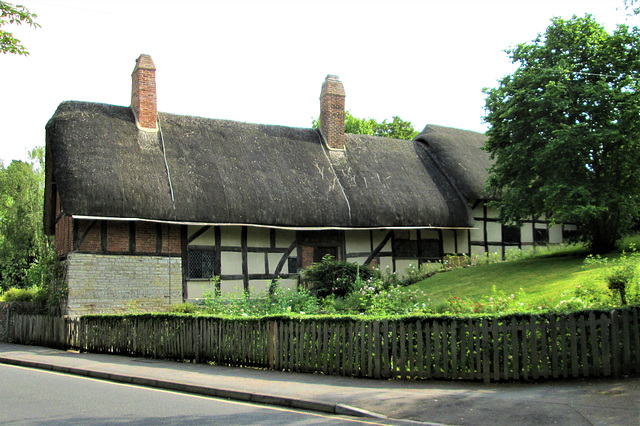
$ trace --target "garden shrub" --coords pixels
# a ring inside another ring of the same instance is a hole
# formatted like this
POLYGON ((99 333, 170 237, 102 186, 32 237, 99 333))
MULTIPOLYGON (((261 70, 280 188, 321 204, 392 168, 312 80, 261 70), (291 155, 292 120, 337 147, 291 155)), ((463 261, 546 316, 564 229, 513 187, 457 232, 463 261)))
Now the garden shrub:
POLYGON ((632 264, 626 263, 628 264, 622 264, 612 268, 605 278, 609 289, 613 292, 619 294, 623 305, 627 305, 626 289, 632 282, 636 274, 636 270, 637 266, 632 264))
POLYGON ((272 292, 265 294, 252 295, 246 291, 240 296, 222 296, 219 291, 207 292, 203 294, 203 305, 197 307, 198 311, 208 314, 230 316, 255 317, 269 315, 296 314, 314 314, 320 312, 320 301, 306 289, 282 289, 277 280, 271 287, 272 292))
POLYGON ((40 287, 33 286, 28 288, 19 288, 13 287, 8 289, 0 296, 0 300, 7 302, 45 302, 47 297, 47 292, 40 287))
POLYGON ((171 312, 178 313, 185 313, 183 314, 195 313, 199 311, 199 307, 192 303, 188 302, 185 302, 175 305, 171 308, 171 312))
POLYGON ((640 266, 640 253, 635 251, 635 247, 632 243, 631 248, 632 252, 629 254, 623 251, 621 256, 616 259, 603 258, 598 255, 590 255, 585 260, 585 267, 597 267, 602 270, 601 277, 607 285, 612 294, 619 296, 622 304, 627 306, 628 302, 627 294, 632 295, 632 301, 635 302, 638 298, 639 285, 637 278, 638 267, 640 266))
POLYGON ((424 263, 417 267, 412 264, 408 266, 403 277, 399 280, 401 285, 406 286, 416 283, 443 271, 447 270, 449 264, 450 265, 457 264, 464 257, 460 256, 447 256, 444 263, 440 262, 424 263))
POLYGON ((557 312, 568 312, 592 309, 604 308, 613 304, 612 294, 606 290, 607 289, 594 283, 585 283, 575 287, 572 293, 566 293, 567 297, 564 297, 553 309, 557 312))
POLYGON ((359 279, 365 281, 374 276, 375 272, 366 267, 362 267, 356 263, 335 260, 334 256, 326 255, 320 263, 315 263, 303 270, 303 274, 305 281, 313 293, 322 299, 332 294, 338 297, 343 297, 354 290, 354 283, 359 279))
POLYGON ((630 254, 623 251, 621 257, 611 259, 597 255, 590 255, 585 259, 584 264, 585 268, 591 268, 595 267, 601 269, 601 277, 607 285, 612 294, 619 296, 623 305, 628 304, 627 293, 633 294, 633 303, 638 297, 638 282, 637 278, 638 266, 640 266, 640 252, 635 251, 635 246, 631 245, 632 252, 630 254))
POLYGON ((640 248, 640 234, 631 234, 633 235, 628 235, 622 238, 616 242, 616 248, 621 252, 634 252, 638 246, 640 248))
POLYGON ((267 302, 269 305, 271 314, 290 313, 288 312, 299 313, 315 313, 319 311, 319 303, 317 298, 307 290, 303 288, 295 289, 282 289, 277 280, 272 287, 272 291, 267 298, 267 302))

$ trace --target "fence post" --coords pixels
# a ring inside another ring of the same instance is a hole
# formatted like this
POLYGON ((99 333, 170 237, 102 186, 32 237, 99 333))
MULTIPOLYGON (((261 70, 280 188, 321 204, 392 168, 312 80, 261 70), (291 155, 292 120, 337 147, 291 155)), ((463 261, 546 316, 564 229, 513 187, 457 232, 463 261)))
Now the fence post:
POLYGON ((271 370, 275 369, 275 362, 276 340, 276 324, 275 320, 271 320, 269 323, 268 346, 268 363, 271 370))
POLYGON ((6 306, 6 317, 5 336, 5 340, 7 343, 11 341, 11 334, 10 319, 11 303, 7 303, 6 306))

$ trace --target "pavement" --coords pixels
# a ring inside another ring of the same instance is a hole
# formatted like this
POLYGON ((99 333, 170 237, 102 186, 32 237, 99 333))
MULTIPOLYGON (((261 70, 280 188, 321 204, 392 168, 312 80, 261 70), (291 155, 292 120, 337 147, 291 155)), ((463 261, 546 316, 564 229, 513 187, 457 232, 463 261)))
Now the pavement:
POLYGON ((83 353, 34 346, 0 343, 0 363, 36 368, 112 381, 231 399, 344 415, 364 417, 378 424, 400 424, 405 423, 460 425, 640 425, 640 377, 634 376, 615 379, 571 379, 516 383, 485 383, 441 381, 375 380, 315 374, 308 374, 186 363, 111 355, 83 353))

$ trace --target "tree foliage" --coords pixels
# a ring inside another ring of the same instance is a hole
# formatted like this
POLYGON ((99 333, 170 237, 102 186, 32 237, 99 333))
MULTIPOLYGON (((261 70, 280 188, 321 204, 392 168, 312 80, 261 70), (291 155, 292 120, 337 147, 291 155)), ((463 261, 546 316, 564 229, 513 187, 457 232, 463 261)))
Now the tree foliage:
POLYGON ((21 55, 29 55, 29 53, 19 40, 14 37, 12 33, 3 30, 2 26, 15 24, 16 25, 27 24, 32 27, 37 28, 41 26, 33 20, 38 16, 28 11, 28 9, 21 5, 14 5, 0 0, 0 51, 4 53, 9 53, 21 55))
POLYGON ((338 297, 343 297, 348 294, 357 289, 357 283, 365 281, 372 277, 375 273, 366 266, 360 266, 356 263, 336 260, 333 256, 328 255, 323 258, 321 262, 314 263, 303 271, 303 273, 306 283, 311 289, 313 293, 319 297, 323 298, 333 294, 338 297))
POLYGON ((501 213, 502 222, 519 224, 524 218, 547 216, 560 223, 576 223, 579 227, 579 238, 589 244, 594 252, 605 252, 614 248, 615 241, 628 229, 637 215, 640 204, 640 95, 638 91, 640 67, 640 32, 621 25, 610 35, 588 15, 565 20, 555 18, 545 32, 530 43, 521 44, 507 52, 519 68, 511 75, 505 76, 496 88, 486 90, 486 121, 490 124, 485 147, 495 161, 491 169, 487 187, 501 213))
POLYGON ((44 149, 40 147, 33 150, 30 154, 31 162, 26 162, 14 160, 6 167, 0 162, 0 283, 3 289, 11 287, 26 287, 43 284, 44 277, 48 272, 49 265, 53 263, 54 259, 53 251, 43 229, 44 149))
POLYGON ((640 13, 640 8, 638 5, 638 0, 624 0, 625 10, 626 11, 628 15, 632 16, 633 15, 639 15, 640 13))
MULTIPOLYGON (((349 111, 345 111, 345 133, 371 135, 380 136, 398 139, 412 140, 419 133, 414 128, 411 122, 402 120, 399 116, 393 116, 390 123, 386 119, 379 123, 375 120, 370 118, 355 118, 349 111)), ((312 124, 313 128, 319 128, 319 120, 313 119, 312 124)))

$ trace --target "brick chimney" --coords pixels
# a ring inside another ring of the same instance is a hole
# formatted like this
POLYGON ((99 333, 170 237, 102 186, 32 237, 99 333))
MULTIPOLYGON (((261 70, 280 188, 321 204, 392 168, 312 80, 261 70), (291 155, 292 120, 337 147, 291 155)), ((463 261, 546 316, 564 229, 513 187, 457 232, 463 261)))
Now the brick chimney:
POLYGON ((320 130, 329 148, 343 150, 345 143, 344 131, 345 123, 345 91, 342 83, 336 75, 327 75, 322 87, 320 99, 321 108, 320 119, 320 130))
POLYGON ((143 130, 157 130, 157 103, 155 73, 156 69, 152 58, 148 55, 142 54, 136 61, 136 65, 132 74, 132 82, 131 107, 135 116, 137 126, 143 130))

